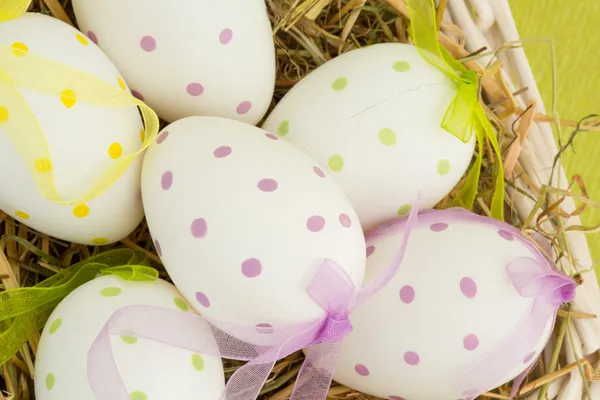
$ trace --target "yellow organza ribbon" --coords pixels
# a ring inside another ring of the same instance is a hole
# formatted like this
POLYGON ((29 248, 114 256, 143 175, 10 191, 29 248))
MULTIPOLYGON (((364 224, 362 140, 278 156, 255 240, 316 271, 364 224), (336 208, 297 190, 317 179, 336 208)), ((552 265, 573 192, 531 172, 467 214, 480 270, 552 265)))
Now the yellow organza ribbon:
POLYGON ((148 266, 144 255, 129 249, 119 249, 106 252, 83 261, 70 267, 32 287, 19 288, 13 289, 0 293, 0 366, 12 358, 22 347, 28 339, 41 330, 56 306, 70 293, 83 284, 93 279, 98 275, 115 275, 123 279, 131 281, 155 281, 158 277, 158 271, 148 266))
MULTIPOLYGON (((117 85, 112 85, 91 74, 56 62, 32 53, 22 44, 17 43, 10 46, 0 44, 0 125, 7 134, 29 167, 39 190, 46 199, 59 204, 74 205, 87 203, 101 194, 115 183, 127 169, 133 160, 151 144, 159 131, 159 120, 154 111, 143 102, 137 99, 117 85), (120 157, 107 168, 83 195, 75 199, 62 199, 57 191, 50 150, 42 128, 18 89, 24 88, 52 95, 71 103, 85 103, 97 106, 139 107, 144 122, 145 132, 142 146, 137 151, 120 157)), ((19 17, 28 7, 32 0, 0 0, 0 21, 19 17)))
POLYGON ((496 156, 497 172, 491 206, 491 216, 504 221, 504 172, 498 139, 479 101, 479 78, 475 72, 467 69, 459 62, 453 59, 449 52, 439 44, 435 5, 433 0, 407 0, 411 20, 412 38, 421 56, 431 64, 440 70, 457 84, 458 92, 446 112, 442 122, 442 127, 466 144, 475 132, 478 145, 478 150, 475 162, 468 174, 465 183, 454 202, 455 206, 472 209, 477 192, 483 156, 483 143, 487 137, 496 156))

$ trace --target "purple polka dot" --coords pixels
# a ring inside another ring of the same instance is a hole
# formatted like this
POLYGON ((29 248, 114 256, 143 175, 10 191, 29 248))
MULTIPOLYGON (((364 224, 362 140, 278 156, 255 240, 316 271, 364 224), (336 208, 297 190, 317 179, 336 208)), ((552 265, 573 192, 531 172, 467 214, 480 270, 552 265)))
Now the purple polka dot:
POLYGON ((143 50, 147 52, 151 52, 155 50, 156 48, 156 40, 154 37, 150 36, 145 36, 141 38, 140 42, 140 46, 143 50))
POLYGON ((445 230, 448 228, 448 224, 444 223, 435 223, 430 226, 430 230, 434 232, 440 232, 445 230))
POLYGON ((164 142, 167 138, 169 134, 169 132, 167 131, 163 131, 165 132, 160 133, 157 139, 157 144, 160 144, 164 142))
POLYGON ((513 235, 509 232, 505 230, 499 230, 498 233, 499 236, 508 241, 513 241, 514 239, 513 235))
POLYGON ((369 257, 373 254, 375 250, 375 246, 371 245, 366 248, 366 256, 369 257))
POLYGON ((354 369, 358 375, 365 377, 370 375, 370 371, 369 370, 365 365, 361 364, 357 364, 354 369))
POLYGON ((306 225, 309 231, 314 232, 318 232, 322 230, 324 228, 325 224, 325 220, 323 217, 319 216, 311 216, 307 221, 306 225))
POLYGON ((237 113, 241 115, 245 114, 249 112, 252 106, 251 102, 247 101, 244 101, 237 106, 237 113))
POLYGON ((243 275, 249 278, 254 278, 260 275, 262 271, 262 267, 261 263, 258 259, 254 258, 246 259, 242 264, 242 271, 243 275))
POLYGON ((479 345, 479 341, 478 337, 474 334, 469 334, 463 338, 463 345, 466 350, 471 351, 477 349, 479 345))
POLYGON ((219 158, 224 158, 228 156, 232 153, 232 148, 228 146, 221 146, 216 149, 215 149, 213 153, 214 157, 219 158))
POLYGON ((188 84, 186 88, 187 93, 191 96, 199 96, 203 94, 204 90, 204 88, 202 84, 195 82, 188 84))
POLYGON ((190 228, 192 236, 196 238, 203 238, 206 236, 207 232, 207 225, 206 221, 202 218, 198 218, 193 221, 190 228))
POLYGON ((419 355, 415 352, 410 351, 405 353, 404 354, 404 359, 405 363, 409 365, 414 366, 418 365, 420 363, 420 359, 419 355))
POLYGON ((473 298, 476 296, 477 292, 477 286, 475 282, 472 278, 466 277, 465 277, 461 279, 460 284, 460 288, 463 294, 468 298, 473 298))
POLYGON ((258 182, 257 186, 261 191, 266 192, 274 192, 278 187, 278 182, 273 179, 263 179, 258 182))
POLYGON ((163 190, 167 190, 171 187, 173 180, 173 174, 171 171, 167 171, 163 173, 161 180, 161 186, 163 190))
POLYGON ((87 34, 88 38, 94 43, 97 45, 98 45, 98 39, 96 34, 92 31, 88 31, 87 34))
POLYGON ((158 255, 160 256, 158 257, 162 257, 162 251, 161 246, 158 240, 154 240, 154 245, 158 255))
POLYGON ((414 300, 415 296, 415 291, 413 287, 409 285, 404 285, 400 290, 399 295, 402 302, 406 304, 409 304, 414 300))
POLYGON ((529 364, 533 359, 536 355, 536 353, 535 352, 531 352, 524 358, 523 363, 525 364, 529 364))
POLYGON ((388 397, 388 400, 406 400, 406 399, 400 396, 397 396, 393 395, 388 397))
POLYGON ((138 91, 134 90, 131 90, 131 92, 132 96, 136 98, 141 101, 145 101, 145 99, 143 95, 138 91))
POLYGON ((325 174, 323 170, 319 167, 314 165, 313 170, 319 177, 324 178, 325 178, 325 174))
POLYGON ((350 216, 344 213, 343 213, 339 215, 339 221, 342 226, 347 228, 351 227, 352 223, 350 216))
POLYGON ((206 308, 210 307, 211 305, 210 301, 206 295, 204 293, 200 292, 196 292, 196 299, 200 305, 206 308))
POLYGON ((231 29, 227 28, 224 28, 220 33, 219 37, 219 41, 223 44, 229 44, 231 41, 233 37, 233 33, 231 29))
POLYGON ((274 331, 274 329, 272 325, 267 323, 259 323, 261 324, 257 324, 255 328, 258 333, 267 334, 273 333, 274 331))
POLYGON ((280 139, 276 136, 270 133, 266 133, 265 136, 270 139, 274 140, 278 140, 280 139))

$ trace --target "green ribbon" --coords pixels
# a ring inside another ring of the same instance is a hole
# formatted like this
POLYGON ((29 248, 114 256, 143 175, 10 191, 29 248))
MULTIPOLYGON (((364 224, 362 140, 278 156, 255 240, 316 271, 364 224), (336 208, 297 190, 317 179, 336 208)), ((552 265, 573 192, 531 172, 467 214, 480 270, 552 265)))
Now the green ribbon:
POLYGON ((16 288, 0 293, 0 366, 11 359, 33 335, 41 330, 57 305, 76 288, 100 275, 114 275, 122 279, 130 281, 155 281, 158 277, 158 271, 148 266, 147 258, 141 253, 137 253, 130 249, 117 249, 92 257, 72 266, 45 280, 32 287, 16 288))
POLYGON ((493 128, 479 100, 479 78, 475 71, 469 70, 462 64, 453 58, 449 52, 439 43, 437 26, 435 5, 433 0, 407 0, 411 21, 412 38, 421 56, 432 65, 440 70, 457 84, 457 94, 449 106, 443 118, 441 126, 464 143, 468 142, 475 133, 478 146, 477 157, 467 176, 465 183, 454 201, 453 205, 471 210, 477 194, 483 156, 483 142, 488 139, 495 153, 497 170, 491 206, 491 216, 504 221, 504 172, 499 143, 493 128))

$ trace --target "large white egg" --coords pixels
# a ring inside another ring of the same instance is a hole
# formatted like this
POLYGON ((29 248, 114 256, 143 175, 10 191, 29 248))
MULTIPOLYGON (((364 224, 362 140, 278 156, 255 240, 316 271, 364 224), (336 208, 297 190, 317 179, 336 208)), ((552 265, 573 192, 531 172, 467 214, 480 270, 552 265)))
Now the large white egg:
MULTIPOLYGON (((88 352, 93 342, 112 314, 120 308, 132 305, 143 305, 167 308, 184 312, 194 312, 183 299, 174 286, 162 280, 147 282, 126 281, 114 276, 102 276, 79 287, 63 300, 52 313, 43 331, 36 358, 36 370, 35 391, 37 400, 96 400, 89 383, 87 373, 88 352)), ((218 400, 224 388, 225 382, 223 367, 220 358, 194 353, 188 350, 136 337, 134 332, 128 332, 122 336, 111 335, 110 342, 118 371, 132 400, 173 399, 190 400, 194 399, 209 400, 218 400)), ((155 321, 156 324, 168 324, 170 321, 155 321)))
POLYGON ((275 82, 275 51, 271 28, 264 0, 201 0, 167 3, 163 0, 73 0, 73 6, 80 28, 105 51, 120 69, 137 96, 148 104, 164 119, 170 122, 192 115, 214 115, 256 124, 262 119, 270 104, 275 82))
POLYGON ((216 117, 190 117, 168 125, 149 149, 144 160, 142 178, 142 193, 148 224, 158 252, 174 283, 191 304, 203 315, 213 320, 263 327, 286 323, 307 322, 322 317, 324 312, 305 291, 325 258, 338 262, 358 288, 362 284, 365 264, 364 236, 352 207, 346 197, 314 160, 290 144, 252 125, 216 117))
POLYGON ((368 230, 400 214, 405 215, 420 194, 422 207, 432 207, 449 193, 463 175, 472 157, 475 140, 464 143, 440 127, 442 119, 457 90, 456 84, 421 57, 414 46, 396 43, 374 45, 351 51, 335 58, 316 69, 297 84, 278 104, 263 124, 263 128, 287 140, 305 151, 328 168, 335 180, 347 194, 357 213, 364 229, 368 230))
MULTIPOLYGON (((39 123, 48 143, 58 193, 64 200, 82 197, 100 175, 119 158, 140 149, 143 124, 137 107, 121 107, 93 105, 20 87, 19 90, 39 123)), ((142 220, 143 214, 140 193, 141 156, 133 161, 113 186, 87 204, 68 206, 51 202, 42 196, 24 159, 5 131, 0 126, 0 170, 4 171, 0 176, 0 209, 35 229, 63 240, 86 244, 104 244, 117 241, 128 235, 142 220)), ((0 45, 13 46, 15 57, 32 53, 94 75, 109 84, 128 90, 119 72, 102 51, 81 33, 69 25, 49 16, 29 13, 15 19, 0 23, 0 45)), ((14 104, 0 104, 4 108, 2 118, 9 120, 16 113, 14 104)), ((38 75, 30 79, 58 79, 54 76, 45 76, 42 67, 38 75)))
MULTIPOLYGON (((506 269, 508 263, 520 257, 530 257, 545 263, 540 252, 513 228, 504 223, 464 211, 447 210, 423 212, 410 236, 403 263, 392 281, 372 298, 355 310, 350 317, 354 330, 344 341, 334 380, 356 390, 386 399, 437 400, 454 400, 465 397, 459 388, 465 383, 460 380, 494 353, 510 351, 516 358, 515 365, 502 365, 498 375, 506 373, 484 390, 490 390, 514 378, 534 362, 543 349, 551 333, 553 318, 549 319, 543 333, 532 349, 505 348, 501 345, 530 315, 534 299, 522 297, 512 284, 506 269)), ((376 276, 390 263, 403 237, 406 220, 402 219, 386 227, 380 233, 377 229, 367 236, 367 264, 366 281, 376 276)))

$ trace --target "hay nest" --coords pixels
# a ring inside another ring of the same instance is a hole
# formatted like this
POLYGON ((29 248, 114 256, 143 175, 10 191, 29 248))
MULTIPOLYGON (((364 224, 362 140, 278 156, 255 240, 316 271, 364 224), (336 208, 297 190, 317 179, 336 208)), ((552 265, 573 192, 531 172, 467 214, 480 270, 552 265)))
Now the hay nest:
MULTIPOLYGON (((275 94, 272 106, 291 88, 310 71, 342 53, 370 44, 385 42, 408 42, 408 25, 407 10, 404 0, 266 0, 274 29, 277 54, 277 77, 275 94)), ((154 250, 146 222, 142 223, 131 235, 114 245, 95 247, 64 242, 34 231, 0 211, 0 291, 20 286, 31 286, 51 276, 67 266, 109 249, 124 247, 145 252, 164 280, 170 280, 154 250)), ((469 59, 467 66, 494 78, 483 82, 484 94, 492 123, 498 132, 505 160, 516 173, 508 175, 532 183, 516 161, 521 147, 517 145, 520 132, 526 132, 533 120, 551 122, 551 118, 515 106, 514 97, 526 87, 511 93, 497 73, 498 64, 482 66, 477 62, 477 54, 469 54, 464 48, 464 36, 458 27, 443 21, 441 42, 456 58, 469 59), (513 132, 502 129, 502 119, 515 114, 520 116, 513 132)), ((519 220, 509 196, 506 206, 507 220, 528 234, 536 231, 551 240, 556 251, 564 261, 559 262, 564 266, 572 262, 562 236, 564 232, 552 233, 541 230, 541 223, 548 220, 563 221, 592 204, 587 197, 584 184, 576 177, 577 196, 570 189, 559 191, 550 187, 539 187, 529 183, 531 190, 525 194, 535 202, 538 214, 526 221, 519 220), (560 207, 563 198, 576 196, 582 206, 573 213, 567 215, 560 207)), ((40 335, 30 339, 21 351, 8 363, 0 367, 0 400, 30 400, 35 398, 33 387, 35 353, 40 335)), ((278 363, 262 391, 261 399, 281 400, 288 399, 303 359, 302 353, 297 353, 278 363)), ((577 368, 585 374, 587 383, 593 374, 585 361, 559 369, 558 357, 562 340, 557 340, 556 356, 548 366, 541 359, 531 373, 521 393, 527 393, 535 388, 577 368)), ((488 215, 494 177, 493 166, 496 161, 487 143, 476 207, 477 212, 488 215)), ((70 0, 35 0, 31 10, 52 15, 70 24, 75 22, 70 0)), ((334 383, 329 394, 329 399, 374 399, 334 383)), ((567 318, 589 318, 590 316, 570 312, 568 305, 561 311, 557 327, 558 335, 565 335, 567 318)), ((482 397, 488 399, 508 399, 511 385, 506 385, 482 397)), ((240 364, 235 362, 225 361, 225 372, 229 377, 240 364)), ((573 135, 583 129, 584 125, 564 120, 562 125, 574 128, 573 135)), ((446 208, 457 192, 456 188, 448 197, 438 204, 437 208, 446 208)), ((507 179, 507 185, 514 186, 514 181, 507 179)), ((442 12, 446 2, 439 1, 442 12)), ((586 121, 587 128, 595 121, 586 121)), ((574 271, 571 266, 566 272, 574 271)))

